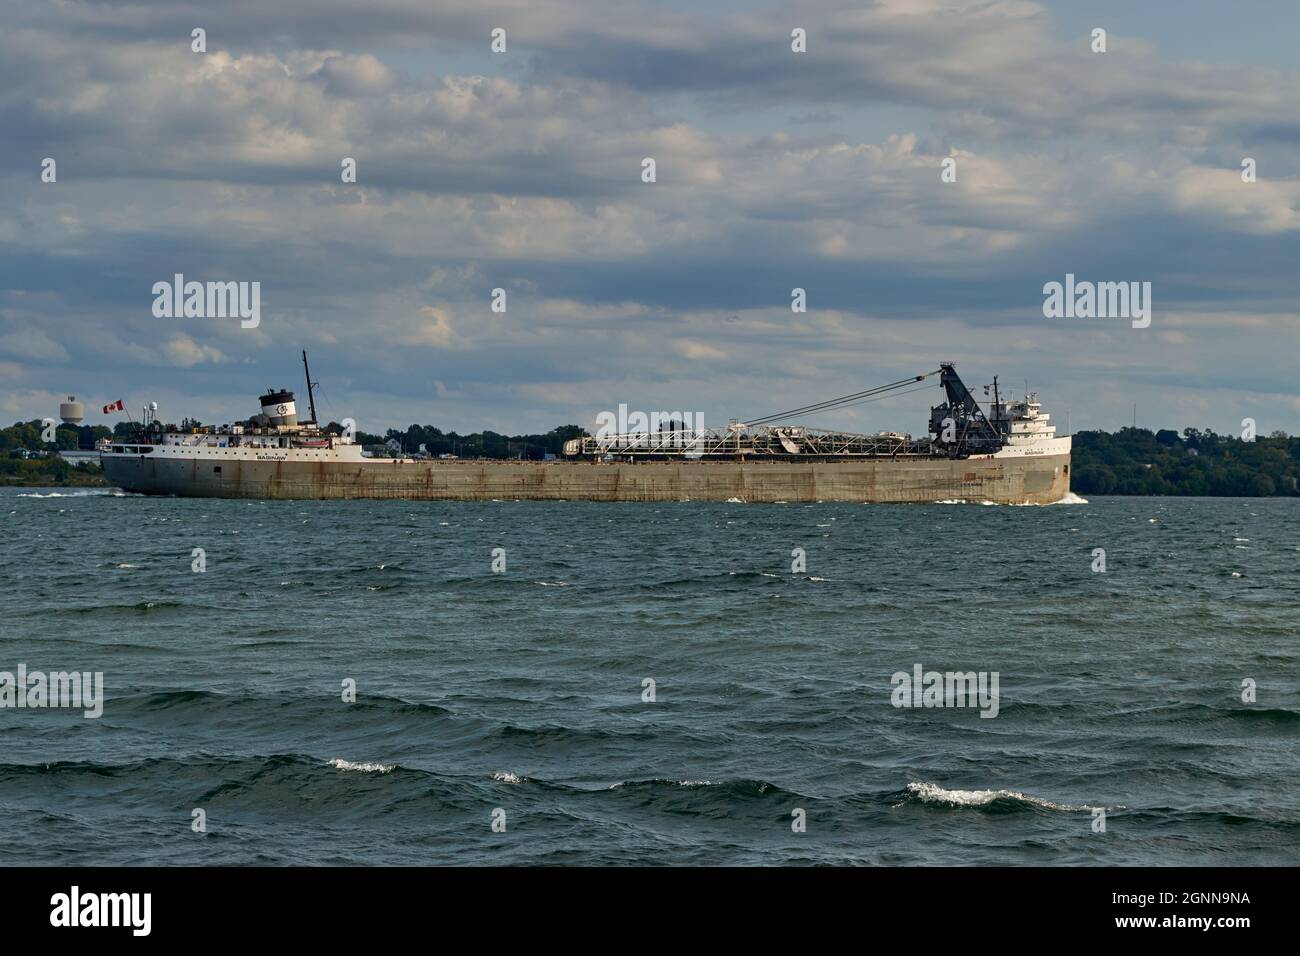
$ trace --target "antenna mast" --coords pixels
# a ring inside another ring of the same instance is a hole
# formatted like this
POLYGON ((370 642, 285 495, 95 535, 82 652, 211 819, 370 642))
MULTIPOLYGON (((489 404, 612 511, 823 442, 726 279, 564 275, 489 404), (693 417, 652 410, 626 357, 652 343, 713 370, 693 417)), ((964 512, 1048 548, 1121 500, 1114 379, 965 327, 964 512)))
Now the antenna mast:
POLYGON ((304 348, 302 353, 309 403, 311 414, 311 420, 314 426, 318 424, 314 402, 313 388, 314 384, 311 379, 307 358, 307 354, 304 348))

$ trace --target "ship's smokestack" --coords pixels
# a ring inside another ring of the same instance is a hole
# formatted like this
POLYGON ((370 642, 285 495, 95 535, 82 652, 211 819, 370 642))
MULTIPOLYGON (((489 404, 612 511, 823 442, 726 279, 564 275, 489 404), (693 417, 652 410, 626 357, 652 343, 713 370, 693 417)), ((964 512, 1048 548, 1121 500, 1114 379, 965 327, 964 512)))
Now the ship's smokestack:
POLYGON ((260 398, 262 414, 266 416, 272 426, 293 426, 297 424, 296 406, 293 393, 286 390, 271 390, 260 398))

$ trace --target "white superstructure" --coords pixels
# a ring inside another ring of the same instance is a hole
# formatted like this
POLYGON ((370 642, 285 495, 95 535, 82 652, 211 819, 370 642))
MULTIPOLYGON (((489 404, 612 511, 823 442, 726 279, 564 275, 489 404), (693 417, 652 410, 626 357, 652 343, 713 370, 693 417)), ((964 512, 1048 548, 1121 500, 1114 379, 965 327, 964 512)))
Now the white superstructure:
POLYGON ((102 440, 96 445, 102 457, 150 458, 171 461, 212 463, 218 469, 220 461, 329 462, 341 463, 369 461, 360 445, 350 437, 322 431, 315 422, 298 422, 293 392, 272 390, 260 398, 261 413, 244 422, 184 430, 173 426, 164 426, 153 419, 131 437, 102 440))
POLYGON ((994 402, 990 407, 990 419, 996 424, 1005 424, 1007 437, 1005 446, 992 456, 996 458, 1068 454, 1071 450, 1072 442, 1071 436, 1056 438, 1056 428, 1050 421, 1050 415, 1042 411, 1036 393, 1030 393, 1019 399, 1011 399, 994 402))
POLYGON ((282 433, 271 430, 247 430, 237 426, 222 426, 222 430, 193 433, 166 431, 144 438, 104 442, 98 446, 104 456, 150 457, 172 460, 220 461, 224 459, 258 461, 333 461, 342 462, 367 460, 359 444, 341 436, 316 436, 310 432, 296 430, 282 433))

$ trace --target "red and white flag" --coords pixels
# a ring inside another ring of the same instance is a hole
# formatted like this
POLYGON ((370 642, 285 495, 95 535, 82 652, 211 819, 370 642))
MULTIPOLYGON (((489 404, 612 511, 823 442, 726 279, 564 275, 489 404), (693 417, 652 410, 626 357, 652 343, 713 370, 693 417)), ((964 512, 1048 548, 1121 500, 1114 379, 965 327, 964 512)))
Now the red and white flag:
POLYGON ((984 388, 984 393, 986 397, 990 394, 990 390, 991 386, 989 385, 985 385, 984 388))
POLYGON ((123 401, 119 399, 114 403, 103 406, 103 413, 108 414, 114 411, 120 411, 124 410, 124 406, 123 401))

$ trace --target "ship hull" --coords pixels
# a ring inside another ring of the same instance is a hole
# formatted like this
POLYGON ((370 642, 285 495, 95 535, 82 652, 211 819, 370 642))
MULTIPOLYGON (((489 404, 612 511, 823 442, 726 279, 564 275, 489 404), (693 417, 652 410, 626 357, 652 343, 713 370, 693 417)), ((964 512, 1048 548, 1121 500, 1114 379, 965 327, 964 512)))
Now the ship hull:
POLYGON ((149 456, 106 456, 102 461, 108 481, 128 492, 196 497, 276 499, 525 500, 807 502, 824 501, 879 502, 987 501, 1006 504, 1045 504, 1063 499, 1069 492, 1069 454, 1028 457, 986 457, 962 459, 893 459, 811 462, 785 461, 718 461, 619 463, 579 461, 421 461, 376 459, 359 462, 221 460, 219 467, 204 459, 174 460, 149 456))

